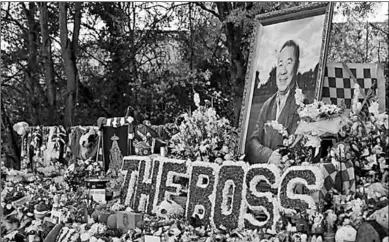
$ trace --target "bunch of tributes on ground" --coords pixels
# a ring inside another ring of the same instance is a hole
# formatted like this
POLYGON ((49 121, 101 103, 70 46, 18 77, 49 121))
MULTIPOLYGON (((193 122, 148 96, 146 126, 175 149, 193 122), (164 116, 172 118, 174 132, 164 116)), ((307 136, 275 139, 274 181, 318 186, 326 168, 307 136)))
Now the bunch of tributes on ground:
MULTIPOLYGON (((279 164, 271 165, 258 164, 250 166, 241 161, 235 163, 236 133, 225 119, 219 118, 213 108, 201 106, 198 94, 195 100, 198 109, 191 114, 183 115, 177 133, 171 140, 171 154, 179 160, 153 155, 124 160, 122 169, 109 171, 115 174, 108 185, 117 190, 121 188, 121 195, 103 204, 90 199, 89 189, 83 186, 82 176, 99 176, 102 168, 89 157, 79 157, 71 162, 67 168, 58 161, 51 161, 50 165, 32 173, 10 170, 1 166, 1 172, 7 176, 2 181, 1 207, 3 212, 1 236, 5 241, 43 241, 47 242, 62 241, 169 241, 173 242, 206 241, 252 241, 259 242, 280 241, 335 242, 358 241, 388 241, 388 160, 386 156, 389 142, 387 134, 388 128, 388 115, 378 112, 377 103, 373 101, 369 106, 363 106, 358 99, 359 86, 356 86, 351 115, 346 115, 339 107, 318 102, 307 105, 300 103, 299 114, 302 120, 294 136, 287 134, 282 126, 274 122, 267 123, 284 135, 283 159, 279 164), (326 158, 314 163, 322 138, 328 133, 337 135, 337 141, 326 158), (305 184, 300 192, 293 191, 293 184, 305 184), (174 199, 187 193, 187 202, 174 199), (262 186, 261 181, 266 181, 267 186, 262 186), (314 178, 324 177, 318 182, 314 178), (307 188, 311 196, 307 196, 307 188)), ((296 101, 302 100, 301 93, 296 90, 296 101)))

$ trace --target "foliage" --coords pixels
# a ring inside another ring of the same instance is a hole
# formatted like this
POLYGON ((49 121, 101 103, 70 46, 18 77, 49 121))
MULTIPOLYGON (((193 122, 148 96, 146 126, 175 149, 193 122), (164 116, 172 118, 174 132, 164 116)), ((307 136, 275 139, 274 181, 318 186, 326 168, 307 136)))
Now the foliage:
MULTIPOLYGON (((295 6, 300 3, 203 3, 86 3, 82 9, 82 20, 77 58, 77 63, 80 79, 78 86, 75 114, 75 124, 92 125, 99 116, 111 117, 124 115, 126 108, 130 106, 143 115, 140 119, 151 119, 158 124, 169 121, 177 114, 173 111, 187 109, 188 102, 181 106, 183 99, 178 93, 193 93, 190 88, 192 72, 204 72, 208 69, 212 74, 209 86, 202 86, 197 92, 215 98, 216 92, 223 95, 218 111, 231 118, 234 107, 234 96, 242 90, 254 15, 295 6), (165 85, 168 79, 186 83, 183 85, 165 85), (137 11, 145 14, 133 16, 137 11), (240 76, 239 86, 236 75, 240 76), (178 80, 177 73, 182 73, 178 80), (215 90, 208 91, 209 87, 215 90), (174 28, 178 30, 165 30, 174 28)), ((66 80, 59 45, 59 26, 57 21, 48 21, 49 34, 52 40, 51 51, 55 71, 56 101, 55 116, 50 110, 46 95, 47 87, 43 82, 45 73, 44 56, 37 54, 35 58, 26 34, 31 27, 37 34, 36 54, 41 52, 40 12, 35 10, 31 25, 28 24, 29 14, 35 4, 11 3, 2 5, 3 37, 2 53, 3 65, 7 71, 3 76, 4 80, 2 84, 5 105, 13 122, 24 120, 33 125, 39 124, 46 125, 62 124, 64 105, 66 80), (37 60, 35 79, 32 84, 21 81, 26 74, 22 67, 28 66, 28 59, 33 57, 37 60), (28 105, 17 105, 16 100, 21 101, 28 105)), ((356 15, 354 9, 358 7, 365 12, 371 12, 372 4, 349 4, 350 9, 344 13, 356 15)), ((48 3, 48 20, 52 19, 59 15, 57 4, 48 3)), ((69 14, 69 21, 73 21, 73 15, 69 14)), ((73 4, 67 6, 72 9, 73 4)))
POLYGON ((343 18, 344 22, 333 23, 331 31, 329 49, 328 62, 366 63, 379 62, 385 62, 388 55, 388 35, 389 31, 387 21, 380 23, 368 22, 368 17, 376 14, 374 9, 382 8, 384 3, 373 2, 369 3, 364 2, 358 3, 343 2, 345 3, 336 3, 335 8, 335 17, 339 17, 343 18))

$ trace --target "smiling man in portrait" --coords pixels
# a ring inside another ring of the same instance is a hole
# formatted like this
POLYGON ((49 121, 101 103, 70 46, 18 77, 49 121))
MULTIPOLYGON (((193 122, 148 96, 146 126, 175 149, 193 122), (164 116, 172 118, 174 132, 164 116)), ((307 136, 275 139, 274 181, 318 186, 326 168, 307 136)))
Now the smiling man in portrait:
POLYGON ((297 76, 300 60, 300 47, 294 40, 289 40, 284 43, 279 52, 276 67, 276 78, 277 92, 264 102, 257 120, 255 130, 251 135, 246 150, 246 160, 251 163, 271 163, 276 164, 281 161, 281 156, 278 151, 279 146, 283 144, 283 137, 277 130, 265 124, 269 121, 275 120, 286 128, 288 134, 293 134, 296 130, 299 117, 297 112, 298 106, 295 99, 295 92, 297 84, 297 76))

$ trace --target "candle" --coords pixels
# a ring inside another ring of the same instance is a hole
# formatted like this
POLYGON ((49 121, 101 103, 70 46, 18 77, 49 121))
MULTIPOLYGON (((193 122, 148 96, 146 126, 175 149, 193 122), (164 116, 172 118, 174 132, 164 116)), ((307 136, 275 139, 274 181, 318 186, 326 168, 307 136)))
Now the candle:
POLYGON ((160 150, 160 154, 162 157, 166 157, 166 147, 161 147, 160 150))

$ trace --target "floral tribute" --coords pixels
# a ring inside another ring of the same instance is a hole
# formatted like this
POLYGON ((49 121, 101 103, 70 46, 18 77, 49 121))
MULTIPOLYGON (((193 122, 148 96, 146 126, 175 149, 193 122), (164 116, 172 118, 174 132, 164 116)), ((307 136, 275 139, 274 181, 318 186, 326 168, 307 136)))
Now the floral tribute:
POLYGON ((312 163, 314 158, 318 156, 319 150, 321 146, 322 137, 330 135, 336 135, 344 125, 348 122, 348 118, 344 114, 344 110, 336 105, 330 104, 325 104, 324 102, 315 100, 310 104, 305 104, 304 101, 306 99, 301 89, 296 89, 295 97, 296 102, 299 106, 298 113, 300 120, 295 134, 288 134, 286 128, 275 120, 266 122, 266 125, 271 127, 279 132, 284 139, 283 145, 278 149, 283 158, 281 164, 277 164, 282 168, 285 169, 290 166, 312 163))
POLYGON ((103 178, 104 176, 103 168, 100 162, 96 161, 93 161, 92 158, 87 158, 89 159, 85 160, 78 159, 68 166, 67 170, 65 171, 64 178, 65 182, 69 184, 69 186, 70 186, 76 190, 78 186, 84 183, 86 177, 87 178, 103 178))
POLYGON ((2 179, 1 207, 3 211, 1 237, 4 241, 96 241, 100 242, 153 241, 185 242, 198 241, 242 242, 297 241, 315 242, 322 241, 389 241, 388 211, 389 205, 388 194, 389 183, 388 176, 388 115, 379 111, 377 102, 367 99, 359 101, 359 86, 355 86, 352 109, 349 115, 342 108, 317 101, 308 105, 303 104, 304 98, 299 90, 296 95, 297 102, 301 104, 299 112, 301 121, 295 135, 288 134, 282 126, 275 122, 267 123, 284 135, 284 146, 279 148, 283 156, 282 164, 264 164, 250 165, 232 161, 235 157, 236 131, 230 127, 226 120, 217 116, 213 108, 208 105, 200 106, 200 98, 195 94, 196 111, 181 116, 180 131, 171 142, 172 155, 182 160, 171 162, 165 157, 157 157, 158 166, 148 162, 139 162, 150 157, 125 157, 121 171, 113 168, 109 173, 111 189, 122 189, 122 201, 110 198, 107 204, 98 204, 91 199, 82 181, 87 177, 98 177, 101 170, 98 164, 89 160, 76 162, 68 167, 64 175, 59 166, 42 167, 33 174, 1 167, 2 179), (185 207, 168 199, 183 190, 174 181, 176 176, 189 177, 188 199, 185 207), (320 164, 312 164, 322 138, 331 133, 335 143, 320 164), (329 190, 324 198, 317 195, 322 185, 326 186, 327 180, 323 178, 319 166, 330 166, 334 171, 329 190), (345 185, 350 177, 346 177, 350 167, 355 170, 355 189, 345 185), (133 208, 155 208, 150 214, 140 214, 133 208), (128 214, 129 222, 124 230, 119 214, 128 214), (54 211, 61 213, 61 222, 55 221, 54 211), (137 205, 132 203, 138 198, 137 205))
POLYGON ((237 152, 236 151, 238 139, 238 133, 236 129, 230 125, 229 120, 225 118, 220 118, 217 114, 214 108, 210 106, 207 101, 204 107, 200 105, 201 100, 198 93, 195 93, 194 97, 194 101, 197 108, 192 112, 181 114, 178 120, 182 122, 178 124, 179 128, 179 132, 172 137, 170 146, 172 155, 177 158, 211 162, 217 162, 221 163, 223 159, 231 160, 236 157, 237 152))
MULTIPOLYGON (((373 99, 370 106, 362 105, 357 98, 354 98, 350 117, 351 123, 340 132, 340 142, 346 145, 338 152, 333 152, 332 156, 337 156, 339 160, 352 160, 356 169, 356 173, 358 177, 367 177, 369 173, 371 177, 374 181, 375 180, 383 175, 388 168, 388 163, 387 165, 389 139, 388 132, 388 114, 379 112, 379 105, 373 99)), ((356 84, 355 89, 356 95, 358 95, 360 87, 356 84)))

